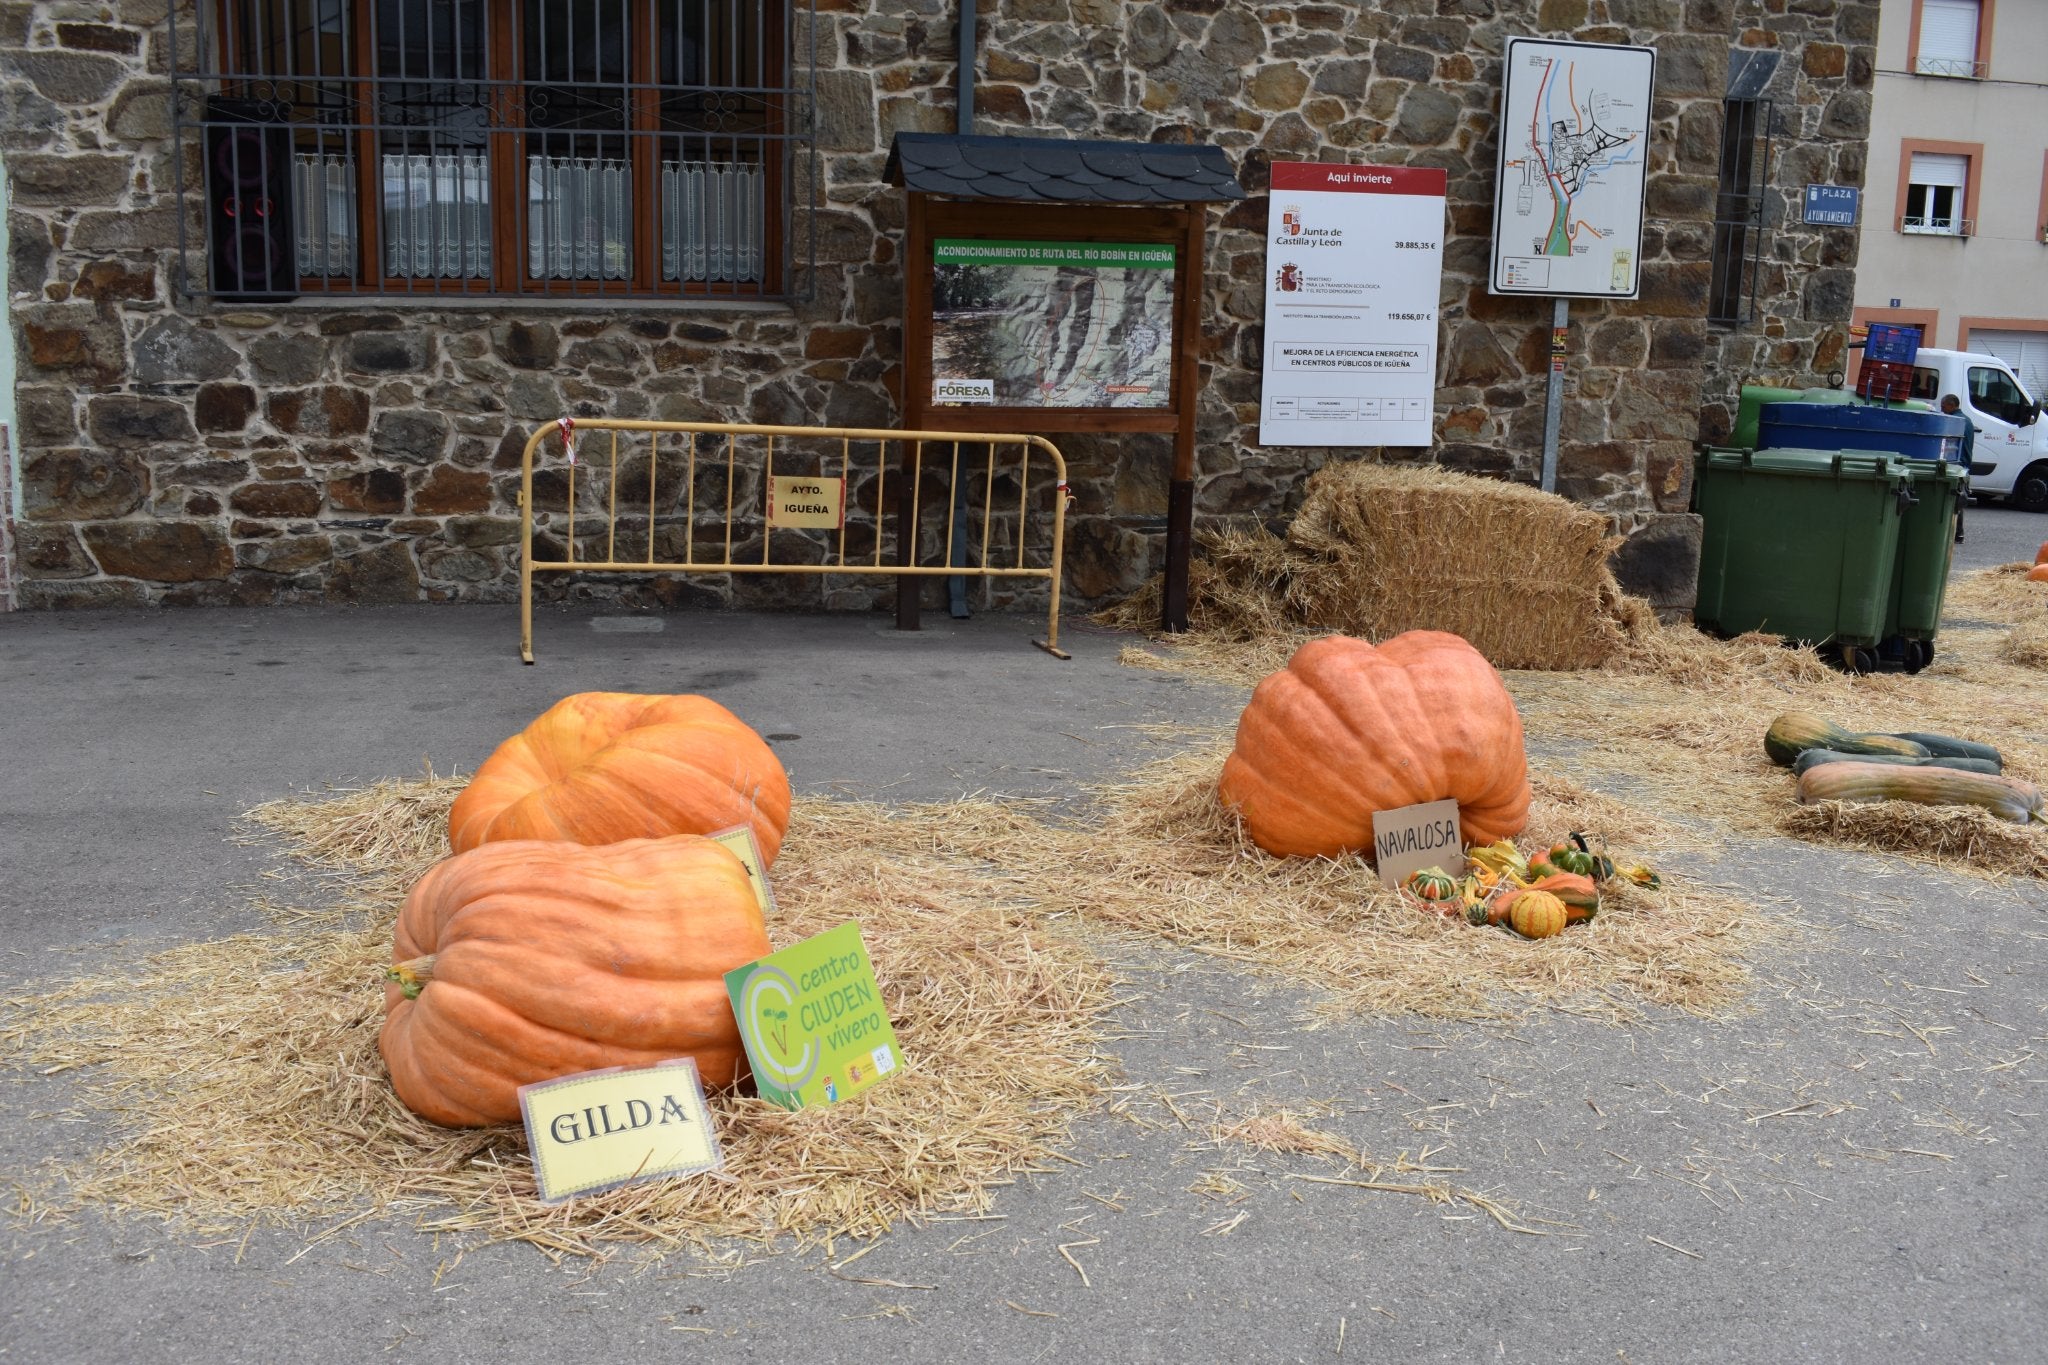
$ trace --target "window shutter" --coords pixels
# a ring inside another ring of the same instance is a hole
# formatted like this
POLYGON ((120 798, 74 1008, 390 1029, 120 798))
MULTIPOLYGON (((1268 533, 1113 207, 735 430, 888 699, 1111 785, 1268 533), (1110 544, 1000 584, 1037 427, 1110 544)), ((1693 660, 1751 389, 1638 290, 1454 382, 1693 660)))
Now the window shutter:
POLYGON ((1922 17, 1917 56, 1917 69, 1920 74, 1971 76, 1976 74, 1976 63, 1980 0, 1923 0, 1922 17))
POLYGON ((1909 183, 1915 185, 1951 187, 1961 192, 1967 185, 1968 158, 1962 155, 1915 152, 1911 157, 1909 183))

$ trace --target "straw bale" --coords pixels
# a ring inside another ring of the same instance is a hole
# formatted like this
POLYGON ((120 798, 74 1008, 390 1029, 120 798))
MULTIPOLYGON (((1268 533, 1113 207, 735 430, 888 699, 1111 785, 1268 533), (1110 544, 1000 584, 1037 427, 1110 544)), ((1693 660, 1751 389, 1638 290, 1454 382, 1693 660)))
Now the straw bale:
POLYGON ((1784 832, 1808 841, 1834 843, 1940 865, 1996 874, 2048 878, 2048 832, 1999 819, 1988 812, 1970 807, 1923 805, 1899 801, 1864 803, 1825 801, 1793 808, 1781 820, 1784 832))
POLYGON ((1288 603, 1304 625, 1378 640, 1412 629, 1449 630, 1461 635, 1499 668, 1569 669, 1594 666, 1612 652, 1618 633, 1602 611, 1608 558, 1615 546, 1605 516, 1538 489, 1424 466, 1340 462, 1311 475, 1302 507, 1288 530, 1287 543, 1296 560, 1288 603))
MULTIPOLYGON (((1303 638, 1334 631, 1377 641, 1413 628, 1448 630, 1462 635, 1500 668, 1557 669, 1589 668, 1657 629, 1650 605, 1621 593, 1606 565, 1615 544, 1602 515, 1535 488, 1423 466, 1346 462, 1327 465, 1308 479, 1303 504, 1283 540, 1263 530, 1212 530, 1199 533, 1189 573, 1188 625, 1204 644, 1184 657, 1201 662, 1214 645, 1275 644, 1282 661, 1303 638)), ((1097 615, 1097 621, 1127 629, 1154 631, 1160 619, 1162 580, 1156 577, 1131 598, 1097 615)))

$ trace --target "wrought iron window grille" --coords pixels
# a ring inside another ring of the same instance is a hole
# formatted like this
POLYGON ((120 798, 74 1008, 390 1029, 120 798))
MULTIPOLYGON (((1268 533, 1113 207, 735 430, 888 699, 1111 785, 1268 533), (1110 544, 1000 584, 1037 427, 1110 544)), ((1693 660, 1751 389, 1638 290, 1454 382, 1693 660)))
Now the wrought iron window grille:
POLYGON ((186 295, 252 301, 303 297, 790 299, 815 255, 815 226, 795 215, 797 175, 815 177, 815 59, 792 39, 813 32, 811 0, 202 0, 195 12, 171 14, 177 196, 204 209, 179 215, 180 284, 186 295), (204 241, 190 242, 188 221, 204 221, 204 241))
POLYGON ((1724 101, 1724 121, 1711 257, 1708 321, 1738 327, 1753 321, 1761 266, 1770 244, 1767 191, 1771 182, 1773 107, 1770 100, 1730 99, 1724 101))

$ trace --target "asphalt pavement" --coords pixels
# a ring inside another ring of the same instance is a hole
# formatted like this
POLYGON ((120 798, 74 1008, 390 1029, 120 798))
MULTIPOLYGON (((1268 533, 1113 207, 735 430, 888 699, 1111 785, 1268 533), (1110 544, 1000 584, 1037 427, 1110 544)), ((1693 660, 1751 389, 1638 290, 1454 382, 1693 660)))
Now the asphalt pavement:
MULTIPOLYGON (((1437 1361, 2030 1361, 2048 1357, 2048 1298, 2040 1275, 2048 991, 2040 885, 1998 886, 1775 840, 1688 868, 1742 890, 1794 932, 1760 961, 1745 1008, 1721 1019, 1655 1009, 1629 1028, 1552 1010, 1513 1026, 1387 1019, 1308 1027, 1309 990, 1172 948, 1117 950, 1124 999, 1111 1030, 1126 1084, 1328 1110, 1316 1122, 1369 1152, 1417 1154, 1552 1232, 1518 1235, 1467 1206, 1282 1177, 1317 1165, 1202 1146, 1196 1133, 1093 1113, 1078 1124, 1067 1162, 1006 1189, 971 1245, 957 1224, 897 1229, 842 1277, 817 1254, 757 1257, 736 1270, 678 1254, 659 1264, 554 1262, 523 1245, 468 1247, 460 1263, 401 1218, 360 1223, 310 1248, 305 1228, 207 1246, 173 1226, 95 1214, 36 1225, 0 1216, 0 1359, 45 1362, 623 1361, 683 1356, 724 1360, 1437 1361), (1207 1174, 1221 1167, 1243 1188, 1223 1197, 1207 1174)), ((801 791, 902 801, 984 791, 1064 797, 1147 756, 1150 722, 1227 723, 1241 701, 1228 690, 1116 664, 1121 637, 1069 627, 1070 663, 1034 651, 1029 617, 983 617, 904 636, 877 617, 540 614, 535 667, 520 666, 511 608, 112 612, 2 617, 0 995, 19 997, 76 972, 115 969, 157 948, 271 927, 243 907, 278 850, 231 840, 238 812, 292 792, 474 764, 558 696, 584 689, 706 692, 772 734, 801 791)), ((72 1107, 71 1078, 0 1074, 0 1182, 104 1139, 108 1117, 72 1107)), ((1977 508, 1959 564, 2031 556, 2048 519, 1977 508)))

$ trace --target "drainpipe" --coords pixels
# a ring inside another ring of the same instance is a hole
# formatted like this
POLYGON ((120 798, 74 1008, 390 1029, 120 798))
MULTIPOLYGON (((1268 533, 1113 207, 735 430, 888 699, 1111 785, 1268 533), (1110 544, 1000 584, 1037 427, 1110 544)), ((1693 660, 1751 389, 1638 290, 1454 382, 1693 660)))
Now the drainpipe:
POLYGON ((6 166, 0 163, 0 612, 14 610, 16 603, 14 535, 20 516, 18 437, 15 412, 16 379, 12 325, 13 285, 8 276, 7 263, 11 258, 8 247, 6 166))
POLYGON ((974 133, 974 83, 977 17, 976 0, 959 0, 957 100, 956 131, 964 137, 974 133))
MULTIPOLYGON (((960 136, 972 136, 974 129, 974 81, 976 52, 977 0, 959 0, 956 131, 960 136)), ((952 546, 951 567, 964 567, 968 562, 968 512, 965 480, 959 476, 963 464, 957 457, 954 462, 953 505, 951 511, 952 546)), ((971 614, 967 599, 967 579, 963 576, 948 576, 947 583, 949 615, 955 619, 966 619, 971 614)), ((989 580, 983 579, 985 603, 989 580)))

